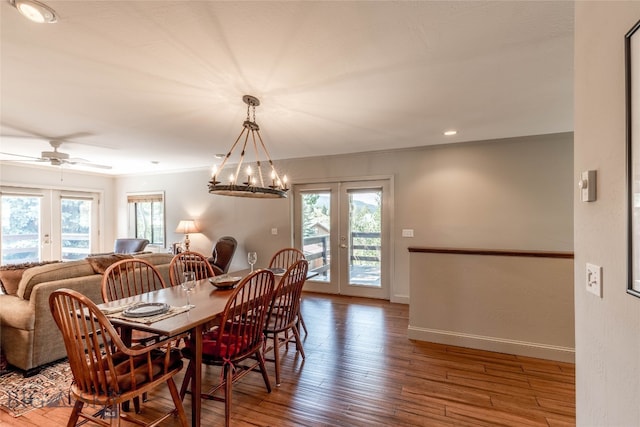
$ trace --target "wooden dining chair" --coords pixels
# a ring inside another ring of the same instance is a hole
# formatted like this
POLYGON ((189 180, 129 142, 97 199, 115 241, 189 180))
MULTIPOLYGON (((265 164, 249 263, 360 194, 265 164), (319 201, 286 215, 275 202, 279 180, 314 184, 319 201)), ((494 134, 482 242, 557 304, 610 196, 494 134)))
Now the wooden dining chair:
MULTIPOLYGON (((298 261, 306 259, 304 253, 300 250, 296 248, 291 247, 289 248, 284 248, 275 253, 272 257, 269 264, 269 268, 281 268, 286 270, 298 261)), ((298 322, 302 327, 306 336, 308 333, 307 328, 302 315, 301 310, 298 313, 298 322)))
POLYGON ((275 367, 276 381, 276 386, 281 385, 280 376, 280 347, 282 343, 288 342, 288 332, 291 331, 294 337, 296 345, 296 351, 300 353, 304 360, 305 355, 297 325, 300 301, 302 288, 305 282, 308 269, 308 262, 305 260, 299 260, 290 267, 284 274, 275 289, 265 327, 264 332, 267 339, 272 338, 275 367))
POLYGON ((75 290, 61 289, 53 292, 49 298, 49 305, 53 317, 62 334, 70 366, 74 379, 70 389, 71 396, 76 400, 67 425, 74 427, 80 417, 103 426, 120 425, 120 417, 145 425, 142 421, 120 410, 121 404, 138 397, 164 383, 168 386, 175 408, 160 417, 156 423, 161 421, 176 413, 182 426, 187 426, 187 418, 173 377, 183 368, 180 351, 171 347, 171 343, 166 341, 147 346, 129 346, 124 343, 108 319, 90 299, 75 290), (92 414, 82 412, 85 404, 91 409, 92 414), (96 407, 103 408, 96 415, 96 407))
POLYGON ((109 266, 104 273, 101 285, 101 289, 103 301, 107 302, 133 296, 160 289, 165 288, 166 285, 160 274, 154 266, 145 260, 137 258, 131 258, 119 261, 109 266))
POLYGON ((181 284, 184 272, 193 272, 195 275, 195 280, 199 280, 215 276, 214 270, 209 263, 207 257, 200 253, 192 251, 185 251, 174 256, 170 262, 169 273, 170 282, 171 286, 177 286, 181 284))
MULTIPOLYGON (((222 379, 218 384, 199 396, 192 396, 192 399, 200 398, 225 402, 225 425, 229 427, 232 402, 232 385, 257 367, 261 370, 267 391, 271 393, 271 385, 266 368, 263 350, 264 338, 263 329, 274 291, 274 274, 267 270, 258 270, 244 278, 233 291, 220 318, 219 325, 205 332, 203 336, 202 351, 203 364, 223 366, 222 379), (223 396, 215 395, 219 390, 223 390, 223 396)), ((184 398, 194 375, 192 343, 190 340, 182 351, 184 356, 189 362, 179 395, 184 398)))
MULTIPOLYGON (((104 302, 108 302, 145 293, 167 287, 160 274, 154 266, 145 260, 134 258, 119 261, 113 264, 106 269, 102 279, 101 288, 102 297, 104 302)), ((123 337, 127 343, 146 344, 159 341, 163 338, 158 335, 143 331, 139 331, 121 330, 122 333, 127 333, 123 337)), ((139 402, 135 401, 135 409, 139 413, 139 402)))
POLYGON ((271 259, 269 264, 269 268, 282 268, 286 270, 298 261, 306 259, 303 252, 296 248, 290 247, 281 249, 274 254, 271 259))

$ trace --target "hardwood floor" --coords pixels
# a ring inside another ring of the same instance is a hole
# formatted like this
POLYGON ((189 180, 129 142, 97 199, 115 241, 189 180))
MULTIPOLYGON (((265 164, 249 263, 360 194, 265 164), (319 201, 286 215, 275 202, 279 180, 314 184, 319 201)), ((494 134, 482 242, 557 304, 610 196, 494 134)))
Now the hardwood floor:
MULTIPOLYGON (((408 322, 408 306, 373 300, 305 293, 302 308, 309 334, 304 340, 306 361, 294 355, 293 347, 282 358, 282 385, 267 393, 259 373, 250 374, 234 386, 232 425, 237 426, 562 426, 575 425, 575 368, 571 364, 429 343, 409 341, 406 337, 408 322)), ((10 426, 44 425, 50 427, 66 425, 71 408, 42 408, 15 419, 0 410, 0 424, 10 426)), ((203 405, 203 426, 219 426, 224 424, 224 408, 221 402, 205 401, 203 405)), ((168 391, 165 387, 152 394, 144 405, 144 414, 152 418, 156 411, 170 407, 171 401, 168 391)), ((219 370, 205 366, 205 385, 219 379, 219 370)), ((164 425, 178 425, 175 419, 169 419, 164 425)), ((270 374, 274 383, 273 364, 269 363, 270 374)))

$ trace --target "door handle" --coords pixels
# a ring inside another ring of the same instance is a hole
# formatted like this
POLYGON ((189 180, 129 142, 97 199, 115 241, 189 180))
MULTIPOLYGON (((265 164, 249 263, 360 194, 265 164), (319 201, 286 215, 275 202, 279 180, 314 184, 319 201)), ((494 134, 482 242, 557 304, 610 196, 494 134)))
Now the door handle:
POLYGON ((345 244, 340 244, 340 247, 346 249, 347 247, 347 245, 345 244))

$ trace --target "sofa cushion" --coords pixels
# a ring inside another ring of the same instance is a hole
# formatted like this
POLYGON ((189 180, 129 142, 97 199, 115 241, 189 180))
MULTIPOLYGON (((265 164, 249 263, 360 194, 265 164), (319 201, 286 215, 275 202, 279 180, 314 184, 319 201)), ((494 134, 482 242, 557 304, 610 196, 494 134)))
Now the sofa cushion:
POLYGON ((12 295, 16 295, 20 281, 25 270, 32 267, 50 264, 60 262, 58 261, 47 261, 43 262, 38 262, 15 264, 0 266, 0 286, 4 294, 12 295))
POLYGON ((85 276, 90 276, 95 274, 92 267, 86 259, 80 260, 63 262, 30 268, 24 271, 23 275, 18 287, 17 296, 27 300, 30 298, 33 287, 40 283, 85 276))
POLYGON ((155 266, 165 264, 169 264, 174 256, 168 253, 144 253, 142 254, 138 254, 134 255, 135 258, 142 259, 150 263, 155 266))
POLYGON ((93 270, 97 274, 104 274, 107 268, 113 264, 124 259, 130 259, 134 257, 132 255, 124 254, 119 254, 113 253, 113 254, 94 256, 90 256, 86 258, 93 270))
POLYGON ((0 283, 1 289, 3 294, 14 295, 17 293, 18 285, 26 268, 21 269, 17 269, 7 270, 0 271, 0 283))

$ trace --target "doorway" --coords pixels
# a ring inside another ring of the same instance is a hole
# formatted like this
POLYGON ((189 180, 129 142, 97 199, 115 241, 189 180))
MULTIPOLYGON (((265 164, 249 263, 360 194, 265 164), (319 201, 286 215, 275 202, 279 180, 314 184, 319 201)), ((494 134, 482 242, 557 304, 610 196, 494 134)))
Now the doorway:
POLYGON ((0 250, 1 264, 13 264, 54 260, 66 261, 83 258, 99 250, 99 195, 95 193, 76 192, 56 190, 2 187, 0 193, 0 212, 2 220, 0 230, 0 250))
POLYGON ((311 291, 383 299, 389 299, 390 255, 390 198, 390 179, 381 180, 358 180, 298 185, 294 186, 294 235, 296 247, 301 248, 309 261, 309 270, 317 275, 307 281, 305 289, 311 291))

